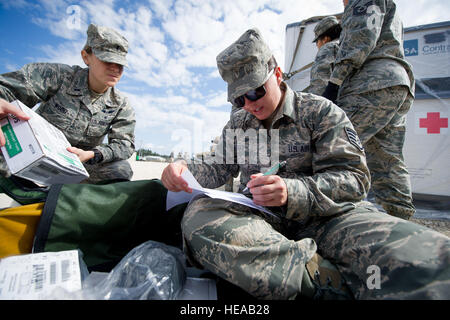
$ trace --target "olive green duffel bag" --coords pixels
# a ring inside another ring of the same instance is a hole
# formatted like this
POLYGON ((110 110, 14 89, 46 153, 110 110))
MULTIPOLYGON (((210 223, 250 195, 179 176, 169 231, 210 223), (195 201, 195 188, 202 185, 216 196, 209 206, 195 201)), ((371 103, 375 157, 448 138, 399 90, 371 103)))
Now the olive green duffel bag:
MULTIPOLYGON (((148 180, 117 182, 102 184, 74 184, 54 185, 46 189, 28 187, 24 188, 17 179, 8 179, 0 177, 0 189, 18 202, 24 204, 45 202, 37 224, 34 216, 34 237, 32 247, 32 252, 58 251, 74 249, 80 249, 83 253, 83 259, 91 271, 109 271, 132 249, 145 241, 152 240, 175 246, 181 247, 181 230, 180 223, 186 204, 179 205, 166 212, 166 202, 167 190, 162 184, 160 180, 148 180)), ((19 243, 24 241, 19 235, 15 241, 19 243)), ((19 206, 15 211, 21 211, 19 206)))

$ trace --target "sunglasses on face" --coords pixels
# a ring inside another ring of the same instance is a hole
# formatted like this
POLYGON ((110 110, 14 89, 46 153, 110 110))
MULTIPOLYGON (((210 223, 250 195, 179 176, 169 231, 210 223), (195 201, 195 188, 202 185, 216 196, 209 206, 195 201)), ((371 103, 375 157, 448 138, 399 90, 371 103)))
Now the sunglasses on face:
MULTIPOLYGON (((234 100, 236 106, 240 108, 243 108, 245 104, 245 100, 244 97, 251 101, 256 101, 265 96, 266 92, 266 90, 264 84, 259 87, 255 89, 251 90, 250 90, 246 93, 245 94, 238 97, 234 100)), ((264 83, 267 81, 274 72, 274 69, 269 72, 269 73, 264 83)))
POLYGON ((243 108, 245 104, 245 100, 244 97, 251 101, 256 101, 261 98, 265 96, 266 92, 264 85, 261 86, 253 90, 248 91, 248 92, 241 96, 237 97, 234 101, 236 106, 240 108, 243 108))

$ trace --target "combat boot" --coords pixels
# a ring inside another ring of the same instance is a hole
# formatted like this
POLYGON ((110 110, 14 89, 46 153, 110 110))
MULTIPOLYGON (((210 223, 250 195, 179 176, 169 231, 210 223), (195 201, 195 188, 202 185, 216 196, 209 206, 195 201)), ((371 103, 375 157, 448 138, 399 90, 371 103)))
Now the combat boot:
POLYGON ((351 292, 340 273, 334 265, 316 253, 310 261, 306 265, 306 271, 303 275, 301 293, 315 300, 345 300, 354 299, 351 292))

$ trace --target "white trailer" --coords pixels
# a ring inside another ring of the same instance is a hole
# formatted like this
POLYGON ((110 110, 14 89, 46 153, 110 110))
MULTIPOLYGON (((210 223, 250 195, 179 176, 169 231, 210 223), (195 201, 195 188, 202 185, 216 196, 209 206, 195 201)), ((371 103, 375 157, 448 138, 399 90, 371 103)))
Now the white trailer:
MULTIPOLYGON (((450 105, 450 21, 404 28, 404 46, 406 59, 412 64, 416 82, 416 99, 407 116, 407 129, 404 150, 405 160, 410 173, 413 195, 416 200, 437 200, 444 203, 446 207, 450 207, 450 132, 449 127, 450 105)), ((285 41, 285 70, 287 81, 291 88, 298 91, 304 90, 309 84, 311 66, 317 52, 317 48, 313 42, 314 36, 313 28, 324 16, 317 16, 300 22, 287 25, 285 41)), ((337 14, 338 19, 343 15, 337 14)))

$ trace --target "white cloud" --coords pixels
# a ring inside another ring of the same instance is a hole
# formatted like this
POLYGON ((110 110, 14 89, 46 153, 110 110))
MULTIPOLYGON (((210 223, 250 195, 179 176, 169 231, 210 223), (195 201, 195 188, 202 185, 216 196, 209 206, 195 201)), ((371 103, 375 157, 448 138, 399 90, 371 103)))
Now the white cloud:
POLYGON ((206 102, 206 106, 211 107, 219 107, 230 104, 227 101, 227 92, 225 91, 218 93, 208 99, 206 102))
MULTIPOLYGON (((99 0, 91 1, 83 0, 75 3, 81 8, 79 29, 72 29, 67 26, 67 8, 75 2, 67 0, 41 0, 37 3, 28 2, 38 13, 32 21, 63 40, 55 45, 43 44, 41 49, 45 56, 40 60, 84 65, 79 54, 86 39, 86 28, 90 22, 115 28, 129 40, 128 66, 122 83, 137 113, 137 137, 158 137, 150 143, 155 147, 164 145, 156 142, 164 136, 169 142, 172 132, 187 132, 192 136, 194 131, 201 127, 204 135, 201 140, 206 143, 213 136, 218 135, 229 117, 230 106, 227 102, 226 86, 212 89, 209 85, 209 81, 221 81, 216 65, 216 56, 239 37, 247 28, 258 27, 275 54, 280 66, 284 66, 284 37, 286 25, 314 16, 335 14, 343 11, 342 0, 230 0, 226 1, 208 0, 153 0, 129 1, 99 0)), ((396 0, 397 4, 405 26, 409 26, 448 20, 450 2, 445 0, 418 0, 413 3, 407 0, 396 0)), ((15 5, 26 7, 22 0, 15 5)))
POLYGON ((6 9, 13 8, 17 8, 22 9, 20 8, 25 8, 30 4, 25 0, 6 1, 3 0, 1 2, 0 0, 0 5, 6 9))
MULTIPOLYGON (((82 15, 81 30, 68 29, 66 25, 67 15, 66 10, 70 3, 64 0, 40 0, 46 15, 33 21, 42 26, 46 25, 52 33, 66 39, 85 39, 85 30, 87 23, 91 22, 112 27, 118 30, 129 39, 130 49, 128 57, 130 64, 129 76, 152 87, 175 86, 192 86, 192 67, 203 67, 216 68, 215 56, 234 41, 249 27, 258 27, 275 54, 280 65, 284 67, 284 35, 286 24, 297 22, 315 15, 322 15, 343 12, 342 2, 338 0, 307 1, 291 0, 278 1, 274 0, 232 0, 226 1, 204 0, 149 0, 123 8, 124 3, 112 0, 83 1, 79 3, 82 15)), ((408 0, 397 0, 397 4, 400 12, 405 21, 405 26, 442 20, 442 14, 450 9, 449 2, 434 0, 419 0, 412 5, 408 0), (420 15, 415 14, 420 11, 420 15)), ((64 52, 69 53, 71 62, 74 56, 59 46, 60 53, 49 57, 61 57, 64 52)), ((212 72, 217 78, 218 73, 212 72)), ((64 45, 70 46, 69 42, 64 45)))
POLYGON ((83 22, 86 18, 85 12, 77 5, 71 5, 68 1, 62 0, 40 0, 41 10, 43 14, 38 15, 32 18, 32 21, 41 27, 46 28, 54 35, 65 39, 72 40, 78 39, 85 31, 87 26, 83 22))
POLYGON ((446 0, 417 0, 413 2, 406 0, 396 1, 399 14, 402 19, 404 27, 408 27, 437 22, 449 21, 450 1, 446 0))
POLYGON ((164 1, 158 0, 148 0, 149 5, 158 17, 159 19, 163 19, 164 21, 171 13, 171 9, 173 5, 174 1, 175 0, 162 0, 164 1))
POLYGON ((136 129, 137 136, 144 136, 144 132, 147 134, 151 134, 154 138, 153 142, 162 141, 166 141, 165 149, 167 153, 176 150, 181 150, 191 152, 200 152, 208 149, 212 139, 221 133, 222 128, 229 118, 229 111, 214 111, 198 103, 192 103, 185 96, 167 95, 166 97, 150 95, 137 95, 130 93, 125 93, 129 98, 131 105, 136 109, 136 118, 138 119, 136 129))
POLYGON ((81 57, 81 51, 84 45, 84 42, 75 41, 69 43, 61 44, 56 46, 46 45, 42 45, 41 49, 47 57, 41 57, 37 59, 40 62, 55 62, 62 63, 70 65, 74 65, 85 66, 85 65, 81 57))
POLYGON ((114 6, 115 0, 98 0, 94 1, 82 1, 79 6, 88 14, 89 18, 89 22, 104 26, 108 26, 115 29, 119 30, 121 26, 126 15, 125 10, 115 10, 114 6))
POLYGON ((4 66, 7 71, 14 71, 19 69, 20 67, 14 64, 6 63, 5 66, 4 66))

